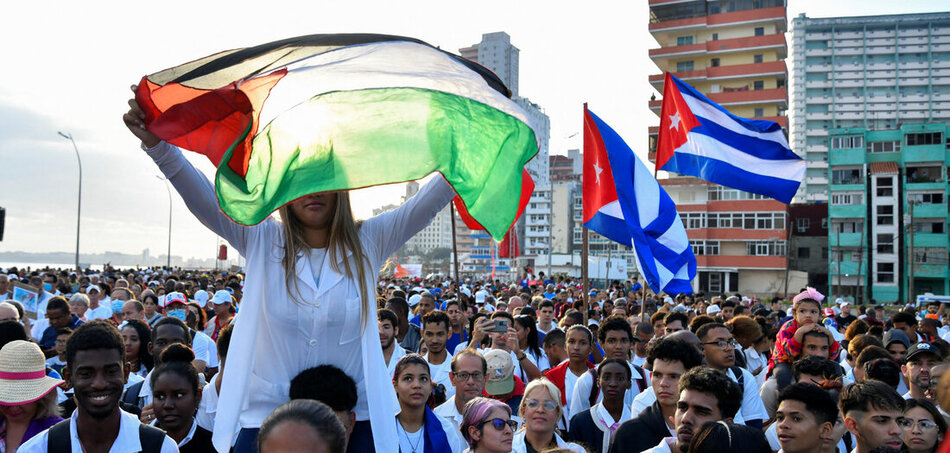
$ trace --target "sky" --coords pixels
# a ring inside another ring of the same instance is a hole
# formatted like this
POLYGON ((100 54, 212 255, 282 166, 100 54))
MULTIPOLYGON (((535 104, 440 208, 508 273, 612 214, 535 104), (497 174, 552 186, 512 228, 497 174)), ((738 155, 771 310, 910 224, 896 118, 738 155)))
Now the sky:
MULTIPOLYGON (((561 154, 581 146, 582 106, 584 102, 619 133, 645 159, 648 127, 660 122, 646 105, 653 91, 647 77, 660 71, 648 58, 648 50, 659 46, 647 31, 648 5, 647 0, 609 0, 586 2, 521 0, 462 2, 418 0, 353 0, 346 2, 312 1, 170 1, 158 2, 16 2, 3 8, 8 19, 0 30, 4 63, 0 84, 0 207, 6 208, 6 227, 0 251, 67 252, 75 251, 78 169, 71 143, 56 132, 72 134, 82 159, 81 251, 85 253, 118 252, 138 254, 148 247, 153 257, 165 252, 168 236, 169 196, 158 170, 120 120, 131 94, 129 86, 145 75, 226 49, 250 46, 306 34, 369 32, 413 36, 452 52, 480 41, 483 33, 506 31, 520 51, 520 95, 538 103, 551 119, 550 153, 561 154)), ((789 0, 788 19, 804 12, 810 17, 934 12, 948 9, 945 1, 917 0, 912 2, 789 0)), ((172 255, 212 259, 219 238, 198 223, 172 191, 172 255)), ((374 207, 398 202, 405 191, 403 183, 357 191, 352 195, 356 218, 369 218, 374 207)), ((205 157, 186 152, 193 163, 208 176, 214 168, 205 157)))

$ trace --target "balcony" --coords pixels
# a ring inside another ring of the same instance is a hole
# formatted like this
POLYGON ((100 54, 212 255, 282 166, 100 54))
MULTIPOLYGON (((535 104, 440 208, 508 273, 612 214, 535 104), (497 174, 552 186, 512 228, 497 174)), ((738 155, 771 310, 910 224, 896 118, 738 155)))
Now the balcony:
POLYGON ((806 136, 828 136, 829 134, 827 130, 825 129, 807 129, 806 132, 806 136))
POLYGON ((784 58, 786 53, 787 45, 783 34, 771 34, 773 35, 754 36, 721 40, 710 40, 703 43, 662 47, 648 50, 650 58, 656 60, 671 57, 682 57, 692 55, 700 55, 760 49, 768 49, 773 48, 778 50, 779 58, 784 58))
MULTIPOLYGON (((944 248, 948 246, 948 235, 944 233, 921 233, 919 232, 914 234, 914 247, 942 247, 944 248)), ((917 213, 915 205, 915 214, 917 213)))
POLYGON ((831 263, 829 266, 829 273, 838 274, 841 276, 845 276, 866 275, 867 271, 865 263, 862 263, 849 260, 846 260, 840 263, 831 263), (860 275, 858 271, 860 267, 860 275))
POLYGON ((809 145, 806 147, 806 151, 810 153, 814 152, 827 153, 828 149, 827 145, 809 145))
POLYGON ((828 48, 816 48, 812 49, 808 49, 804 52, 806 56, 829 56, 832 54, 832 50, 828 48))
POLYGON ((832 119, 832 114, 829 112, 810 112, 806 114, 806 120, 828 120, 832 119))
POLYGON ((731 105, 754 104, 777 102, 781 105, 787 105, 787 91, 784 87, 783 88, 770 89, 743 91, 712 93, 708 95, 711 100, 722 105, 731 105))
POLYGON ((832 82, 828 80, 810 80, 805 83, 806 88, 829 88, 832 86, 832 82))
POLYGON ((913 263, 913 274, 915 278, 947 278, 948 274, 948 264, 913 263))
POLYGON ((805 72, 829 72, 833 69, 831 64, 818 64, 816 65, 805 65, 805 72))
POLYGON ((829 218, 865 218, 867 211, 867 207, 863 205, 831 205, 828 207, 829 213, 829 218))
POLYGON ((745 269, 784 269, 786 265, 786 258, 779 256, 760 256, 738 255, 697 255, 697 267, 721 267, 745 269))
POLYGON ((736 23, 746 23, 774 22, 779 28, 779 32, 784 32, 787 24, 786 7, 779 7, 755 9, 708 15, 697 17, 654 22, 649 24, 649 29, 651 33, 702 28, 720 26, 726 26, 736 23))
POLYGON ((947 204, 943 203, 941 204, 920 204, 914 206, 914 218, 946 218, 948 214, 947 204))
POLYGON ((861 239, 862 233, 829 233, 829 246, 858 247, 862 246, 861 239))
POLYGON ((767 75, 785 75, 787 79, 787 64, 783 61, 776 61, 772 62, 758 63, 712 67, 706 70, 707 79, 714 80, 736 78, 767 75))

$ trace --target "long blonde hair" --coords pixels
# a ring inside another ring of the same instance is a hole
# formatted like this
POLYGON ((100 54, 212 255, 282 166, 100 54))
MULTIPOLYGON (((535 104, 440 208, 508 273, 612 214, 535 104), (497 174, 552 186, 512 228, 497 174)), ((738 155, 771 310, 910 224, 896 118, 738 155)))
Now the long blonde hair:
MULTIPOLYGON (((369 292, 366 286, 368 259, 364 253, 359 236, 359 232, 362 222, 355 221, 352 214, 348 191, 336 192, 336 201, 329 227, 329 235, 327 243, 327 257, 333 270, 338 273, 343 273, 349 279, 354 279, 354 268, 363 307, 361 311, 361 333, 366 323, 369 292), (347 249, 352 253, 353 262, 346 254, 347 249), (337 264, 341 259, 343 266, 342 271, 337 264)), ((295 279, 297 254, 311 247, 306 242, 303 235, 304 227, 287 204, 279 209, 283 227, 284 237, 282 265, 285 273, 285 281, 287 289, 295 303, 301 303, 299 288, 295 279)))

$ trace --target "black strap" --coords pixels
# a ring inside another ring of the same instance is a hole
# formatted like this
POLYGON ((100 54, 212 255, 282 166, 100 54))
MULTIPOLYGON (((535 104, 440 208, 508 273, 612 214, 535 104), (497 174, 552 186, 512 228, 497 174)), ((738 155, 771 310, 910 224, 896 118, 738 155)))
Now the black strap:
POLYGON ((72 451, 71 445, 70 426, 70 419, 68 418, 59 422, 49 429, 47 441, 47 451, 51 453, 62 452, 68 452, 72 451))
POLYGON ((152 426, 145 424, 140 424, 139 429, 139 437, 142 448, 142 453, 160 453, 166 436, 165 432, 152 426))
POLYGON ((640 378, 636 379, 637 384, 639 389, 639 393, 642 393, 647 387, 646 378, 647 374, 643 368, 637 365, 633 365, 634 371, 639 373, 640 378))
POLYGON ((592 407, 596 404, 599 393, 598 373, 596 368, 590 368, 588 371, 592 378, 592 383, 591 390, 589 396, 589 406, 592 407))
POLYGON ((127 388, 124 392, 122 396, 121 401, 134 406, 139 406, 139 395, 144 384, 144 380, 143 380, 127 388))
POLYGON ((730 367, 730 368, 735 376, 737 381, 740 386, 740 390, 744 390, 744 373, 742 372, 742 368, 737 366, 730 367))

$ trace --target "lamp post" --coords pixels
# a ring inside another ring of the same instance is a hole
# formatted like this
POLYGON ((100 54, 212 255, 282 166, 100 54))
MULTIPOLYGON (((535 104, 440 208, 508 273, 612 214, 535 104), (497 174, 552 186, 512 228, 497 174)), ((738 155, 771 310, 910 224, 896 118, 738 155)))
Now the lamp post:
POLYGON ((79 174, 77 201, 77 225, 76 242, 75 261, 75 265, 77 272, 80 270, 79 256, 80 232, 81 206, 82 169, 81 160, 78 150, 78 148, 70 132, 69 134, 58 131, 57 133, 62 137, 71 141, 77 158, 79 174))
POLYGON ((164 177, 156 175, 156 179, 157 178, 165 182, 166 189, 168 193, 169 205, 169 216, 168 235, 167 258, 167 262, 166 266, 170 272, 171 268, 170 264, 171 256, 170 252, 171 246, 171 239, 172 217, 172 199, 168 179, 164 177))

